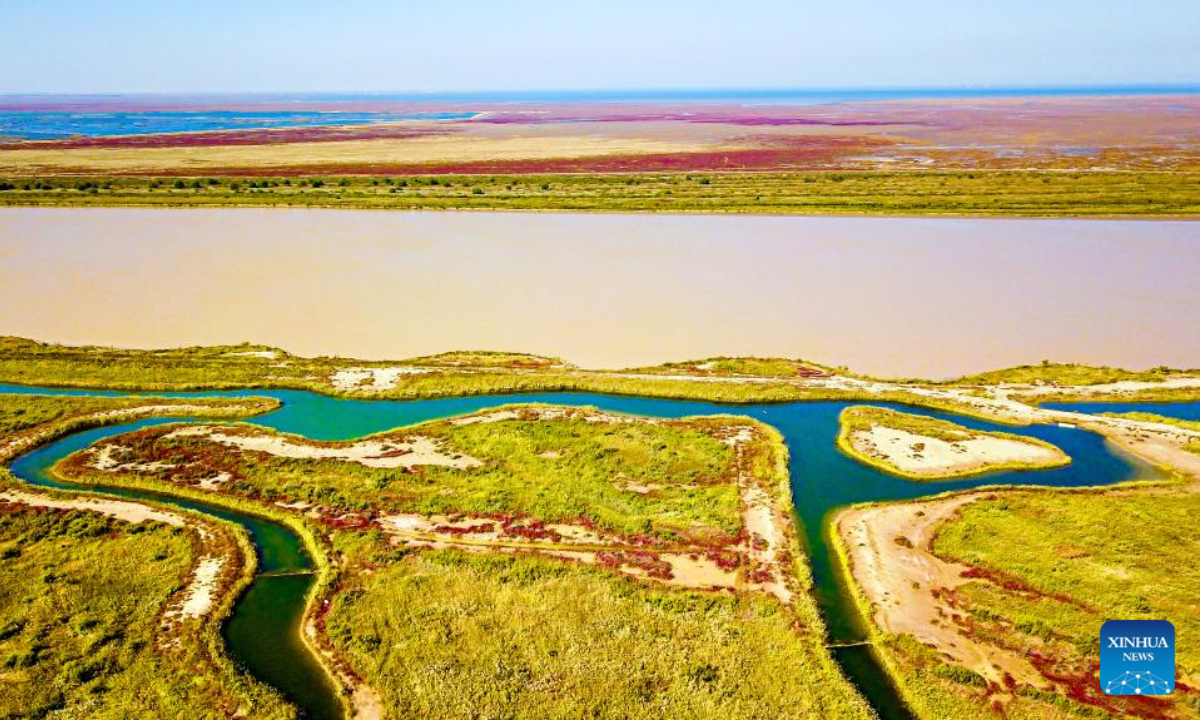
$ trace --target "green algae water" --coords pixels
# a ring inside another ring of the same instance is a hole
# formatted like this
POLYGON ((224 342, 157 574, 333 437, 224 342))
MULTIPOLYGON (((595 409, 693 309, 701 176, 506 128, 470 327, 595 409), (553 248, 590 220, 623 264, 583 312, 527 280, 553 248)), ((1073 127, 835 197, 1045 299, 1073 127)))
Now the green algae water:
MULTIPOLYGON (((1158 476, 1156 469, 1117 450, 1098 435, 1078 429, 1054 426, 1008 427, 946 413, 906 407, 902 410, 948 420, 980 430, 1001 430, 1044 440, 1062 448, 1074 461, 1068 466, 1046 470, 996 473, 947 482, 915 483, 878 472, 843 455, 835 446, 840 411, 849 405, 866 404, 897 407, 879 403, 814 402, 739 405, 574 393, 515 394, 412 401, 338 399, 303 391, 273 390, 173 393, 129 393, 77 390, 57 390, 0 385, 0 392, 125 396, 134 394, 176 397, 273 397, 283 402, 279 410, 249 419, 253 424, 324 441, 346 440, 423 421, 457 415, 505 404, 527 402, 596 407, 604 410, 667 418, 724 413, 748 416, 776 427, 783 435, 790 454, 791 488, 812 571, 815 599, 826 621, 829 645, 852 645, 831 650, 843 671, 884 720, 903 720, 912 717, 870 645, 853 645, 867 640, 867 620, 858 615, 830 544, 830 520, 836 509, 859 502, 905 500, 988 485, 1093 486, 1158 476)), ((147 497, 231 519, 249 529, 260 555, 260 573, 238 604, 224 631, 231 655, 252 674, 276 688, 298 706, 305 718, 340 718, 341 708, 317 663, 300 640, 300 624, 312 576, 287 573, 312 569, 300 539, 280 524, 182 499, 137 491, 104 490, 127 497, 147 497)), ((11 467, 17 476, 35 484, 62 487, 48 473, 56 461, 105 437, 168 421, 161 418, 78 433, 19 458, 11 467)))

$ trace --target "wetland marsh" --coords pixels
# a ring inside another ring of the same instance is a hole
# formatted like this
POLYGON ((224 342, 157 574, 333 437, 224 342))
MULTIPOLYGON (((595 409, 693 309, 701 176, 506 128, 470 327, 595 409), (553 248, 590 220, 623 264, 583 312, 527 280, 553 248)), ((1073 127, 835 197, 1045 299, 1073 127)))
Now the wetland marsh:
MULTIPOLYGON (((1115 450, 1098 435, 1081 430, 1044 425, 1018 429, 1018 434, 1034 437, 1062 448, 1074 461, 1071 465, 1051 470, 997 474, 928 486, 891 477, 842 455, 835 447, 839 415, 849 403, 797 403, 778 405, 727 405, 569 393, 504 396, 400 402, 335 399, 301 391, 246 390, 242 391, 167 394, 179 397, 212 396, 263 396, 278 399, 283 405, 276 411, 250 419, 251 423, 324 441, 346 440, 419 422, 514 403, 541 403, 570 406, 593 406, 603 410, 666 418, 732 413, 758 419, 782 432, 790 455, 791 492, 811 567, 812 595, 828 633, 828 642, 835 645, 860 642, 868 637, 839 572, 828 538, 830 514, 834 509, 858 502, 910 499, 945 491, 1008 483, 1066 487, 1100 485, 1156 475, 1150 466, 1115 450)), ((867 645, 833 650, 843 670, 884 718, 902 718, 910 715, 867 645)), ((251 658, 266 646, 279 653, 287 646, 286 636, 297 632, 299 618, 277 625, 284 636, 267 643, 263 625, 244 635, 234 632, 239 614, 279 618, 283 605, 263 601, 255 585, 242 600, 226 633, 232 654, 252 669, 262 669, 251 658)), ((64 457, 104 438, 160 420, 78 434, 19 459, 12 467, 19 478, 44 482, 47 470, 64 457)), ((284 692, 314 717, 334 717, 338 713, 328 703, 329 693, 297 689, 284 692)), ((939 413, 923 413, 980 430, 996 430, 991 423, 939 413)), ((0 391, 55 394, 55 390, 2 386, 0 391)), ((283 604, 301 613, 307 588, 299 587, 300 604, 283 604)), ((303 644, 292 640, 297 652, 304 653, 303 644)), ((299 655, 290 661, 305 664, 299 655)))

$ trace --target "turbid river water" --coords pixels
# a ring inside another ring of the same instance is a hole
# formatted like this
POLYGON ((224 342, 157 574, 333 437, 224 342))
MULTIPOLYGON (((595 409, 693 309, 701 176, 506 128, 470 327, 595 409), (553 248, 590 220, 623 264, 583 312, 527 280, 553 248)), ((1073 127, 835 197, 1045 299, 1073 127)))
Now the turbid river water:
POLYGON ((1189 368, 1200 355, 1200 282, 1200 222, 464 213, 278 209, 173 210, 0 208, 0 332, 49 341, 147 347, 253 342, 277 345, 296 354, 391 359, 459 349, 516 350, 554 355, 586 367, 625 367, 722 355, 799 357, 881 376, 941 377, 1048 359, 1141 368, 1163 364, 1189 368))
MULTIPOLYGON (((174 397, 217 396, 270 396, 284 403, 276 412, 248 419, 255 424, 320 440, 345 440, 405 425, 515 402, 531 402, 594 406, 608 410, 659 417, 732 413, 751 416, 781 430, 790 452, 791 487, 812 566, 816 600, 826 620, 831 645, 865 639, 864 619, 857 615, 828 544, 829 520, 835 509, 857 502, 899 500, 998 483, 1071 487, 1109 484, 1158 474, 1152 467, 1115 449, 1100 436, 1079 429, 1050 426, 1002 429, 1055 443, 1073 458, 1072 465, 1050 470, 998 473, 953 482, 913 483, 875 471, 839 453, 835 445, 838 413, 850 403, 824 402, 754 405, 731 405, 572 393, 506 395, 417 401, 372 401, 337 399, 303 391, 257 390, 228 392, 162 393, 174 397)), ((337 718, 341 711, 317 665, 300 641, 298 630, 306 596, 312 584, 311 565, 299 539, 284 527, 271 522, 179 499, 156 497, 236 521, 249 529, 260 552, 261 573, 239 603, 224 632, 232 655, 253 674, 279 689, 313 719, 337 718)), ((834 649, 843 670, 885 720, 910 718, 869 646, 834 649)), ((12 463, 14 474, 28 482, 45 486, 57 483, 49 471, 57 460, 102 438, 170 420, 155 419, 78 433, 31 452, 12 463)), ((62 394, 127 395, 103 391, 41 389, 0 385, 0 392, 62 394)), ((987 422, 923 410, 914 411, 984 430, 1001 429, 987 422)), ((1183 416, 1200 411, 1200 403, 1142 407, 1148 410, 1183 416)), ((135 491, 111 491, 134 497, 145 495, 135 491)))

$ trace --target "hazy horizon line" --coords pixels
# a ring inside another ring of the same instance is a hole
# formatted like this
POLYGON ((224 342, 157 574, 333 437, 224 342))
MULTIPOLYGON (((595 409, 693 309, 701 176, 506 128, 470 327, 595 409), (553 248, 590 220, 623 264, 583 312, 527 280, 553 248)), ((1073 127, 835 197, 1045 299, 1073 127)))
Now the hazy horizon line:
POLYGON ((813 94, 932 93, 955 93, 1008 94, 1057 92, 1119 94, 1126 92, 1136 93, 1189 94, 1200 93, 1200 81, 1180 83, 1086 83, 996 84, 810 86, 693 86, 572 88, 568 87, 485 90, 479 89, 413 90, 344 90, 332 89, 299 91, 277 90, 230 91, 222 90, 193 90, 147 91, 136 90, 80 92, 36 91, 0 92, 0 98, 52 98, 127 97, 301 97, 308 98, 352 96, 357 97, 387 96, 394 97, 429 98, 462 97, 473 98, 586 94, 601 96, 636 96, 714 94, 756 96, 813 94))

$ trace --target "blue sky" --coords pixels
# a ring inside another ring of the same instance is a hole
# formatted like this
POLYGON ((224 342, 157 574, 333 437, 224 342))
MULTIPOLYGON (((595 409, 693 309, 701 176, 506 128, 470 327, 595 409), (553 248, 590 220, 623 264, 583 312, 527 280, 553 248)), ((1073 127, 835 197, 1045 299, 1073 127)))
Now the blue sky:
POLYGON ((40 92, 460 91, 621 88, 816 88, 1195 83, 1200 80, 1200 0, 912 0, 905 2, 850 0, 819 2, 760 0, 610 0, 584 3, 565 0, 432 0, 391 2, 354 0, 207 0, 186 3, 145 0, 0 1, 0 93, 40 92))

